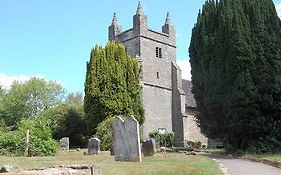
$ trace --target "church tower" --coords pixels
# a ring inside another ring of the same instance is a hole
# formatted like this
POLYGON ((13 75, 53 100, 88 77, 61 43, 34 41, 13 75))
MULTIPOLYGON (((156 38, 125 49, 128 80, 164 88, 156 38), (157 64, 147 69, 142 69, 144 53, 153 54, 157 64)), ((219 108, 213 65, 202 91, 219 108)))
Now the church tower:
POLYGON ((162 27, 162 32, 155 31, 148 28, 147 21, 147 17, 144 12, 140 2, 139 1, 136 13, 133 17, 133 28, 122 32, 121 27, 118 23, 116 15, 114 12, 112 23, 109 28, 109 39, 124 44, 128 54, 138 59, 142 67, 141 77, 142 91, 142 99, 145 111, 145 121, 143 127, 143 133, 145 139, 149 137, 148 135, 150 131, 159 130, 169 132, 173 131, 175 135, 174 145, 182 145, 184 140, 183 117, 185 113, 185 94, 182 89, 182 84, 181 71, 176 62, 176 42, 175 35, 176 33, 171 21, 169 13, 168 12, 163 26, 162 27))

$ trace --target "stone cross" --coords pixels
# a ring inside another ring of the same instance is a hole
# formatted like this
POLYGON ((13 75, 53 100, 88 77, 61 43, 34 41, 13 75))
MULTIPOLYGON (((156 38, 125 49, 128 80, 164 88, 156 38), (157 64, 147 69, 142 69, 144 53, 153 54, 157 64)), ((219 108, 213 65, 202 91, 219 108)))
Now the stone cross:
POLYGON ((144 141, 142 144, 143 155, 146 156, 153 156, 156 151, 156 147, 155 140, 154 138, 150 138, 150 139, 144 141))
POLYGON ((90 140, 89 138, 88 145, 88 155, 92 155, 99 154, 100 150, 100 139, 96 138, 91 138, 90 140))
POLYGON ((113 145, 115 160, 120 161, 141 162, 140 138, 139 133, 139 124, 137 120, 132 116, 130 116, 125 119, 125 122, 122 118, 118 117, 115 117, 112 124, 113 128, 113 145))
POLYGON ((69 149, 69 137, 62 137, 64 138, 60 139, 60 146, 62 150, 68 151, 69 149))

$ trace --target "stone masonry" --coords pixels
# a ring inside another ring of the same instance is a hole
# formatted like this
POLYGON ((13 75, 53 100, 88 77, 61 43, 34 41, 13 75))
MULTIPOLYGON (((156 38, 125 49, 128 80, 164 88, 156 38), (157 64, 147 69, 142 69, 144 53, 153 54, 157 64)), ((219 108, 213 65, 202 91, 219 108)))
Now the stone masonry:
POLYGON ((116 13, 113 17, 112 23, 109 27, 109 39, 124 44, 128 54, 139 59, 139 61, 142 66, 141 78, 142 90, 142 99, 145 111, 145 120, 143 128, 144 139, 148 139, 149 132, 163 128, 168 132, 174 131, 175 135, 175 139, 174 143, 179 145, 183 143, 184 136, 183 133, 183 120, 185 97, 184 91, 182 89, 182 84, 181 71, 176 64, 176 49, 175 30, 172 24, 168 13, 164 24, 162 27, 162 32, 159 32, 149 29, 147 25, 147 17, 144 13, 141 4, 139 3, 136 13, 133 17, 133 28, 122 32, 122 29, 117 20, 116 13))

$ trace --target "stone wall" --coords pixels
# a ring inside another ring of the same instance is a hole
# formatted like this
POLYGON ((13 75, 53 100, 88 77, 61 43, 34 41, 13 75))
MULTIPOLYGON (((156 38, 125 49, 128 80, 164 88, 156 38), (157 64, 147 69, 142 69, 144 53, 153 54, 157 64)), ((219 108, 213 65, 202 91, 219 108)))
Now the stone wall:
POLYGON ((193 109, 186 108, 187 117, 186 120, 187 124, 185 126, 188 128, 185 128, 186 139, 189 141, 195 142, 199 141, 203 144, 202 145, 208 146, 208 138, 202 134, 200 128, 198 126, 195 116, 197 113, 197 111, 193 109))
POLYGON ((177 65, 173 62, 171 62, 172 76, 172 120, 172 124, 173 132, 175 133, 174 144, 172 145, 177 146, 184 146, 184 137, 183 118, 182 103, 184 106, 185 102, 185 94, 183 93, 181 80, 181 71, 177 65), (180 81, 177 80, 179 80, 180 78, 180 81))
POLYGON ((143 100, 145 112, 145 121, 143 127, 143 129, 144 139, 148 139, 148 135, 150 131, 157 130, 160 128, 164 128, 169 132, 173 131, 172 130, 172 119, 171 102, 172 94, 171 90, 163 89, 158 87, 154 87, 149 85, 144 85, 143 90, 143 100))

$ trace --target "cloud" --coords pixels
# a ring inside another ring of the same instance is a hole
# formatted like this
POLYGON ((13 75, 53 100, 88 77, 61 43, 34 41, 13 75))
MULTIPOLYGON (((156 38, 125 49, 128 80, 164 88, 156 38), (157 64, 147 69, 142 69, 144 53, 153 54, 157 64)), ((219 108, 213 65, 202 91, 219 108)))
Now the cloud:
POLYGON ((191 68, 190 64, 188 60, 179 60, 181 61, 177 61, 178 66, 181 68, 182 72, 182 78, 187 80, 191 80, 191 68))
POLYGON ((40 75, 35 76, 21 75, 16 76, 12 76, 2 73, 0 73, 0 85, 5 89, 10 89, 10 87, 13 83, 15 81, 24 82, 32 78, 32 77, 43 78, 45 77, 40 75))
POLYGON ((281 1, 280 3, 276 5, 276 8, 279 18, 281 18, 281 1))

